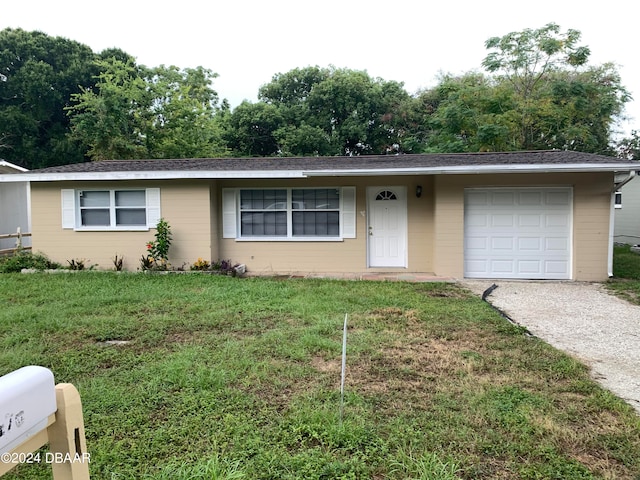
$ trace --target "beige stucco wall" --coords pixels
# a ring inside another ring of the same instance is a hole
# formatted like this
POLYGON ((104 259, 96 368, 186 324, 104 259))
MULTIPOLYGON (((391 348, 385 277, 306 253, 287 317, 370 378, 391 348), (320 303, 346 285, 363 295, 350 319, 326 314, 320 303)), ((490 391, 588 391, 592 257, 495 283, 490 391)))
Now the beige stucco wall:
MULTIPOLYGON (((572 186, 574 200, 573 279, 588 281, 606 279, 612 174, 510 174, 489 176, 475 175, 310 178, 305 180, 214 180, 91 183, 90 188, 161 188, 161 214, 170 223, 173 233, 170 261, 175 266, 190 265, 199 257, 209 260, 227 259, 245 264, 250 272, 263 273, 400 271, 405 272, 432 272, 438 275, 463 278, 464 226, 464 189, 469 187, 572 186), (238 241, 234 239, 221 239, 221 192, 223 188, 267 188, 296 186, 335 187, 356 186, 357 237, 337 242, 253 241, 238 241), (408 268, 367 269, 367 187, 371 186, 403 186, 407 187, 408 225, 408 268), (423 195, 418 199, 414 193, 417 185, 423 186, 423 195)), ((126 270, 138 270, 140 256, 145 254, 145 243, 153 238, 154 230, 142 232, 79 232, 61 229, 61 188, 88 188, 87 184, 64 182, 32 183, 32 225, 34 251, 41 251, 65 265, 67 260, 81 258, 104 269, 111 269, 114 255, 124 256, 126 270)))
POLYGON ((52 259, 65 265, 71 259, 84 259, 87 266, 96 265, 101 269, 113 269, 113 259, 116 254, 120 257, 124 256, 124 270, 135 271, 140 267, 140 257, 146 253, 146 243, 154 238, 155 230, 130 232, 122 231, 77 231, 62 228, 61 211, 61 189, 70 188, 150 188, 159 187, 161 192, 161 214, 168 222, 172 230, 173 241, 169 253, 169 261, 175 267, 193 263, 199 257, 211 259, 211 243, 210 182, 200 181, 173 181, 169 182, 93 182, 89 185, 85 183, 65 182, 32 182, 32 238, 34 251, 44 253, 52 259))
POLYGON ((472 187, 493 187, 497 186, 514 187, 523 187, 568 186, 573 187, 573 279, 583 281, 600 281, 608 279, 607 258, 609 235, 609 219, 611 190, 613 183, 613 174, 575 174, 532 174, 494 175, 489 178, 485 176, 461 175, 439 176, 435 178, 434 230, 437 234, 434 240, 434 271, 439 275, 463 278, 464 236, 464 189, 472 187))
POLYGON ((244 263, 250 272, 261 274, 267 273, 326 272, 403 271, 416 272, 432 272, 431 244, 433 235, 431 178, 416 176, 387 177, 313 178, 305 180, 231 181, 219 181, 218 203, 220 202, 221 188, 267 188, 303 186, 330 187, 356 186, 356 213, 357 233, 356 238, 336 242, 256 241, 238 241, 234 239, 220 239, 219 256, 223 259, 230 259, 233 263, 244 263), (408 222, 408 240, 407 244, 408 268, 389 268, 367 269, 367 186, 407 186, 408 222), (418 184, 423 186, 424 193, 420 198, 416 198, 415 191, 418 184))

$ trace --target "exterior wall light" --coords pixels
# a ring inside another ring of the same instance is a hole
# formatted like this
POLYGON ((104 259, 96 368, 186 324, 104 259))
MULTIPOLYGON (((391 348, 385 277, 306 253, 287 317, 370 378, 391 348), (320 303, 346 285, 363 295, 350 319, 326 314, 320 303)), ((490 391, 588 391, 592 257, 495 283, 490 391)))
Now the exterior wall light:
POLYGON ((420 198, 422 194, 422 186, 417 184, 415 193, 417 198, 420 198))

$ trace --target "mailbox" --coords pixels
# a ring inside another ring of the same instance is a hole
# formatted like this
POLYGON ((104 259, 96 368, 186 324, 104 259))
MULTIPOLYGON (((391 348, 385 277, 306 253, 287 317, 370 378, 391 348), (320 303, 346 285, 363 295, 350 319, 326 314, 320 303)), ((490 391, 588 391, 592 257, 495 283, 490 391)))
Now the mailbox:
POLYGON ((48 417, 57 411, 54 376, 50 370, 39 366, 27 366, 0 377, 0 453, 9 452, 26 441, 33 435, 47 427, 48 417))

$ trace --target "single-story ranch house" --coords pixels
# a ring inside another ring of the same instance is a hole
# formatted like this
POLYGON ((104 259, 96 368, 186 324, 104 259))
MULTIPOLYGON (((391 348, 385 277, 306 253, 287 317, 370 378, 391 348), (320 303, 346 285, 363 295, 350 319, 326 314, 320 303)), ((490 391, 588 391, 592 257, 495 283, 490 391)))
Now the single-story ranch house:
POLYGON ((165 218, 174 234, 169 259, 173 266, 190 265, 200 257, 209 260, 227 259, 246 265, 247 271, 258 274, 394 272, 427 273, 456 278, 568 279, 584 281, 602 281, 610 276, 613 233, 614 192, 640 164, 611 157, 567 151, 340 157, 252 158, 108 161, 74 164, 0 176, 0 182, 30 181, 31 193, 33 248, 64 264, 69 259, 83 259, 104 269, 112 268, 114 255, 124 256, 125 269, 137 270, 148 241, 153 240, 158 219, 165 218))

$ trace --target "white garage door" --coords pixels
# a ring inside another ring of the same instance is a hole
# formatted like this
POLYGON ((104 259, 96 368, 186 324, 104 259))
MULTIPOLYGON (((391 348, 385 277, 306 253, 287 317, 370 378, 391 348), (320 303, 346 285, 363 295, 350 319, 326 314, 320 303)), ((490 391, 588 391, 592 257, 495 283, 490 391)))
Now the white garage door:
POLYGON ((464 262, 465 278, 552 279, 571 279, 572 188, 483 188, 465 190, 465 253, 464 262))

